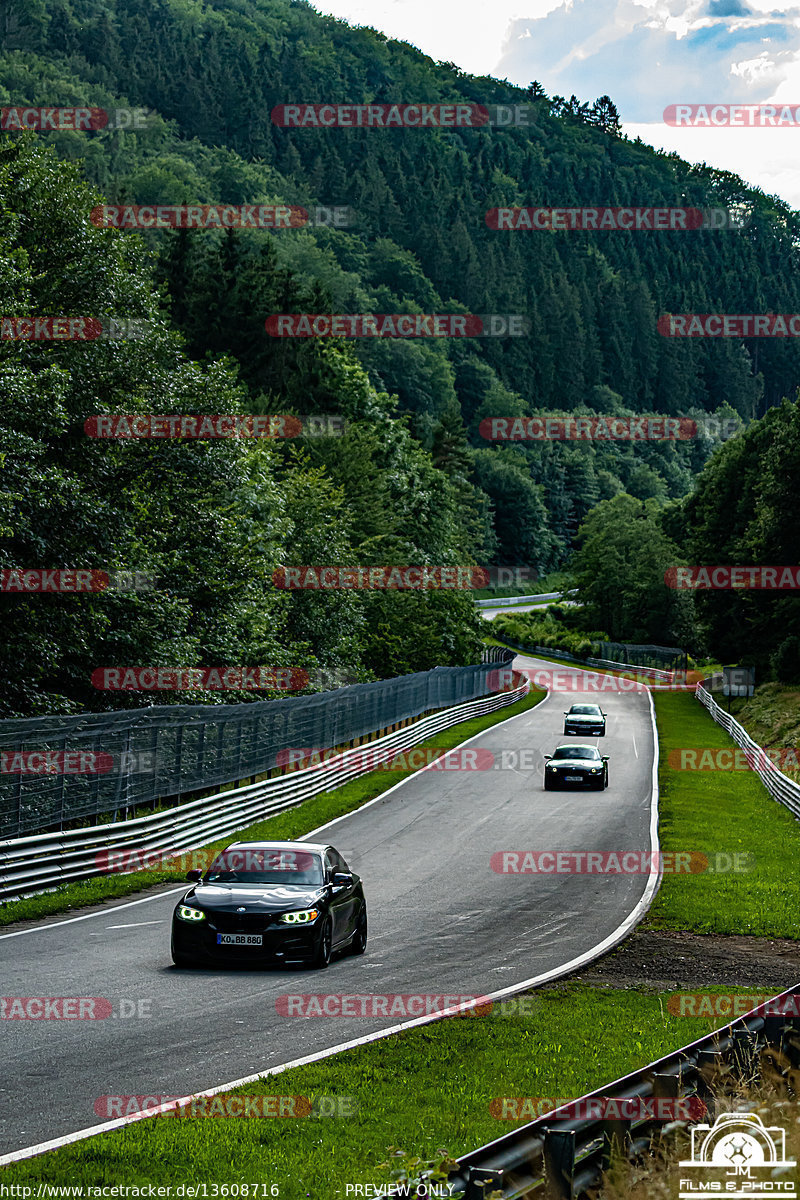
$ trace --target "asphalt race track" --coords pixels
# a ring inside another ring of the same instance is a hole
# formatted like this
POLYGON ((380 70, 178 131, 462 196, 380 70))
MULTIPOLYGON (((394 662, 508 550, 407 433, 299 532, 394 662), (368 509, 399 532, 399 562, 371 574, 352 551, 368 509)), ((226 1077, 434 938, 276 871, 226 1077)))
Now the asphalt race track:
MULTIPOLYGON (((114 902, 82 919, 54 918, 26 932, 0 934, 1 994, 7 997, 101 997, 109 1001, 116 1015, 94 1020, 3 1020, 0 1089, 0 1155, 101 1123, 94 1101, 103 1096, 185 1096, 398 1024, 398 1016, 290 1017, 277 1014, 276 999, 287 993, 489 995, 562 967, 613 935, 643 898, 648 875, 502 874, 491 870, 490 857, 499 850, 649 850, 654 749, 649 699, 646 692, 554 693, 532 711, 483 733, 467 748, 506 752, 505 766, 487 770, 425 770, 386 796, 307 839, 332 842, 363 878, 371 926, 366 956, 335 958, 328 970, 177 970, 169 955, 170 918, 179 892, 162 893, 139 903, 114 902), (599 700, 608 714, 607 737, 590 740, 610 756, 607 792, 544 792, 541 757, 562 740, 563 711, 571 702, 599 700), (528 760, 513 758, 508 752, 525 751, 528 760)), ((521 657, 515 663, 558 673, 562 680, 585 674, 573 668, 521 657)))

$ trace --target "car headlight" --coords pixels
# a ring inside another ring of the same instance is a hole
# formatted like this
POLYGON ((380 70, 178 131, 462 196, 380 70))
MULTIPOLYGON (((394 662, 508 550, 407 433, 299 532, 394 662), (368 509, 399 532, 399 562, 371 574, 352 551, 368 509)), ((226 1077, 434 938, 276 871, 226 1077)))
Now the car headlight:
POLYGON ((280 921, 283 923, 292 924, 296 923, 300 924, 313 922, 319 915, 319 910, 314 909, 304 910, 289 912, 281 914, 280 921))
POLYGON ((549 765, 548 763, 547 770, 550 771, 556 771, 556 768, 557 769, 555 765, 549 765))
POLYGON ((599 773, 599 768, 591 768, 591 773, 599 773))
POLYGON ((195 922, 205 920, 205 913, 201 910, 190 907, 186 905, 179 905, 177 911, 177 916, 181 919, 188 922, 195 922))

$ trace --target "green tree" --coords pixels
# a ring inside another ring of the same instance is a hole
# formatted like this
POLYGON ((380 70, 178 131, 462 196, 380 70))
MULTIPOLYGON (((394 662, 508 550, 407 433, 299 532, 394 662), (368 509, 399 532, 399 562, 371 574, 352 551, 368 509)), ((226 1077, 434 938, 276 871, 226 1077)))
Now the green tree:
POLYGON ((665 585, 665 571, 681 562, 679 550, 664 533, 659 522, 659 506, 653 501, 639 501, 624 493, 595 506, 578 530, 577 547, 571 566, 571 573, 578 589, 586 624, 608 630, 612 640, 677 645, 692 649, 697 637, 693 619, 691 595, 671 589, 665 585))

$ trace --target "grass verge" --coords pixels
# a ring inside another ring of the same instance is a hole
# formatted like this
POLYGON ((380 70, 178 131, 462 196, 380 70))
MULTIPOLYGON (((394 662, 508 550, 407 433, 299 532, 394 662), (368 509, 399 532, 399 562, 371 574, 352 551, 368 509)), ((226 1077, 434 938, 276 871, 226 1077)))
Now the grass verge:
MULTIPOLYGON (((405 770, 376 770, 329 792, 322 793, 293 808, 239 831, 235 836, 239 838, 273 840, 293 840, 338 817, 353 811, 415 772, 416 767, 405 770)), ((110 874, 66 885, 51 892, 3 904, 0 908, 0 927, 21 920, 38 919, 126 896, 160 884, 184 881, 186 867, 173 869, 139 871, 126 874, 110 874)), ((420 747, 450 749, 481 732, 536 705, 547 693, 533 687, 528 696, 512 705, 489 714, 454 725, 422 743, 420 747)), ((230 843, 234 835, 209 844, 207 849, 220 850, 230 843)))
POLYGON ((780 770, 796 781, 800 781, 800 691, 796 686, 771 681, 756 688, 751 698, 733 698, 729 702, 720 697, 718 702, 723 705, 729 703, 731 713, 762 748, 776 748, 775 762, 780 770))
POLYGON ((354 1097, 358 1114, 350 1118, 254 1119, 152 1118, 29 1161, 11 1165, 2 1172, 3 1184, 37 1182, 66 1185, 218 1183, 257 1182, 278 1188, 281 1200, 331 1200, 345 1196, 346 1184, 387 1183, 388 1173, 379 1169, 392 1145, 426 1158, 443 1146, 456 1156, 527 1122, 501 1120, 490 1113, 491 1100, 501 1097, 575 1098, 703 1036, 713 1027, 707 1018, 674 1016, 667 1011, 667 993, 595 988, 572 982, 547 989, 496 1006, 487 1016, 462 1016, 409 1030, 392 1038, 356 1048, 319 1063, 293 1069, 240 1089, 238 1094, 304 1096, 317 1103, 320 1096, 354 1097))
POLYGON ((666 874, 646 922, 651 928, 687 930, 709 934, 799 938, 800 934, 800 825, 787 809, 771 798, 755 772, 748 770, 708 770, 680 769, 681 751, 690 748, 730 748, 734 743, 691 693, 653 692, 659 735, 660 840, 663 851, 700 852, 708 857, 710 869, 696 874, 666 874), (747 856, 738 862, 748 870, 732 870, 736 854, 747 856))
MULTIPOLYGON (((490 1015, 457 1018, 413 1030, 239 1089, 245 1094, 354 1098, 358 1115, 346 1118, 312 1116, 301 1119, 151 1119, 4 1170, 3 1182, 94 1186, 108 1184, 253 1183, 275 1185, 282 1200, 337 1200, 349 1184, 386 1184, 389 1172, 381 1167, 393 1146, 425 1160, 443 1147, 457 1156, 525 1122, 498 1121, 488 1106, 498 1097, 570 1098, 586 1093, 691 1041, 725 1022, 723 1017, 674 1016, 667 1008, 668 992, 588 986, 576 981, 549 987, 494 1007, 490 1015)), ((648 919, 651 927, 723 933, 797 937, 798 896, 795 865, 800 847, 800 827, 749 772, 732 772, 722 781, 718 772, 682 771, 670 763, 670 753, 688 746, 730 747, 731 742, 690 693, 654 693, 661 754, 661 836, 663 849, 715 854, 753 853, 755 869, 744 874, 667 875, 648 919)), ((294 836, 359 805, 395 782, 378 773, 255 827, 265 836, 294 836), (349 788, 367 789, 344 805, 349 788)), ((430 743, 450 745, 539 701, 539 694, 495 716, 494 721, 465 723, 430 743)), ((729 988, 724 993, 751 994, 753 989, 729 988)))

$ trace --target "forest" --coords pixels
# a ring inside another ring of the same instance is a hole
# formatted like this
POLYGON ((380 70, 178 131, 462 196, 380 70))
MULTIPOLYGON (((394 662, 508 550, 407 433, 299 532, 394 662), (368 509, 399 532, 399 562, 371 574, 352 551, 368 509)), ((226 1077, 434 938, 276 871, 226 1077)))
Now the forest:
POLYGON ((1 716, 70 712, 184 699, 172 693, 108 695, 91 686, 92 671, 106 665, 318 667, 366 680, 478 659, 481 628, 468 591, 286 593, 271 582, 278 567, 299 563, 520 565, 541 575, 569 566, 585 594, 591 628, 733 655, 758 606, 753 653, 768 657, 792 626, 787 597, 664 595, 662 566, 701 561, 798 561, 785 519, 799 357, 793 338, 666 338, 658 319, 670 313, 798 313, 798 215, 782 202, 707 164, 693 165, 623 136, 611 96, 585 101, 469 75, 377 32, 321 16, 302 0, 129 0, 2 0, 0 13, 0 282, 3 317, 65 316, 140 323, 139 336, 85 342, 0 339, 0 566, 145 571, 159 581, 153 591, 64 596, 4 594, 1 716), (86 437, 85 423, 100 414, 292 414, 327 418, 336 435, 286 438, 148 441, 86 437), (267 319, 299 313, 518 315, 526 332, 514 337, 274 338, 267 319), (470 128, 291 128, 272 119, 287 104, 409 104, 525 106, 527 124, 470 128), (304 227, 134 230, 99 227, 92 215, 103 205, 256 205, 300 207, 322 217, 304 227), (497 208, 678 207, 736 214, 732 227, 620 229, 498 228, 497 208), (656 440, 491 438, 492 421, 538 418, 639 420, 643 414, 697 424, 694 437, 656 440), (9 115, 16 107, 81 106, 124 115, 97 128, 17 129, 9 115), (619 607, 609 598, 644 534, 650 561, 635 604, 619 607), (737 433, 723 442, 709 418, 737 433))

